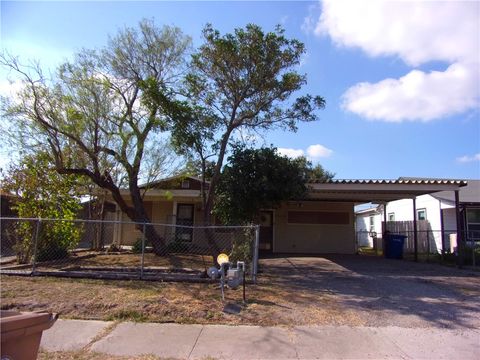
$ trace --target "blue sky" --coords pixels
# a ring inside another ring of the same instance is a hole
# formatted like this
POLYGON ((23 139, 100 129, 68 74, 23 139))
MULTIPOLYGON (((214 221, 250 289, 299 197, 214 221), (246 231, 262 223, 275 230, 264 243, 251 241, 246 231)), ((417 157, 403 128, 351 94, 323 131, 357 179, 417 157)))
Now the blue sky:
MULTIPOLYGON (((110 34, 125 26, 135 26, 143 18, 153 18, 157 25, 176 25, 193 38, 195 46, 200 44, 202 27, 208 22, 224 33, 250 23, 260 24, 265 30, 272 30, 277 23, 284 26, 287 36, 301 40, 306 45, 307 53, 299 70, 308 75, 307 93, 324 96, 328 104, 317 122, 301 125, 295 134, 279 131, 266 133, 262 142, 279 147, 284 154, 304 154, 336 174, 336 178, 395 178, 402 176, 457 178, 480 178, 480 49, 480 6, 478 2, 350 2, 344 1, 328 2, 254 2, 17 2, 1 1, 1 46, 24 59, 34 58, 50 69, 82 47, 95 48, 103 46, 110 34)), ((0 91, 5 91, 7 74, 0 69, 0 91)), ((2 163, 8 162, 10 154, 2 151, 2 163)))

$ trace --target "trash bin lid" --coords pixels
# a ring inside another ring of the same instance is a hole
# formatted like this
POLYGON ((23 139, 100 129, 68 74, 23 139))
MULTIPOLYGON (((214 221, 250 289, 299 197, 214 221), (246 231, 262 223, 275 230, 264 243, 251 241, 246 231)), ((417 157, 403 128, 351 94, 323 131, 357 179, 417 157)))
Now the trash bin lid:
POLYGON ((7 311, 2 310, 0 313, 0 325, 2 336, 6 333, 11 331, 23 329, 40 326, 46 329, 51 328, 57 317, 48 312, 34 313, 7 311))

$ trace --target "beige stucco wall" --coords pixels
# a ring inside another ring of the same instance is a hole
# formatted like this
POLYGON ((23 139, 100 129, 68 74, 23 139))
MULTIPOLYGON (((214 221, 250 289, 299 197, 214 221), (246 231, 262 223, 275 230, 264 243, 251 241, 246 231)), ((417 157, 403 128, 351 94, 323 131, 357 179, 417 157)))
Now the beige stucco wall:
POLYGON ((355 253, 354 207, 354 203, 324 202, 292 202, 284 203, 280 208, 275 209, 274 222, 274 236, 273 251, 279 253, 283 252, 290 253, 332 253, 351 254, 355 253), (288 224, 288 210, 297 211, 313 211, 346 212, 349 214, 349 223, 344 225, 318 224, 288 224))

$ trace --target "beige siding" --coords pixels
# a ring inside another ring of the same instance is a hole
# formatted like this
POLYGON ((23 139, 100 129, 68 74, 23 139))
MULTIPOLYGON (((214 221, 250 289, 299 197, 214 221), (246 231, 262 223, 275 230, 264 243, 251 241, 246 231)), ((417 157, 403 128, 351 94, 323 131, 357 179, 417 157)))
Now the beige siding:
POLYGON ((290 202, 283 204, 280 208, 275 210, 274 238, 273 251, 279 253, 283 252, 290 253, 332 253, 353 254, 355 251, 355 240, 353 203, 313 202, 290 202), (288 224, 288 210, 295 211, 315 211, 338 212, 347 212, 349 216, 348 224, 335 225, 327 224, 288 224))
POLYGON ((152 204, 152 214, 151 221, 154 223, 165 224, 169 224, 172 222, 173 208, 173 202, 169 201, 153 201, 152 204))
MULTIPOLYGON (((120 229, 120 245, 133 245, 137 239, 141 238, 141 232, 135 228, 135 224, 121 224, 120 229)), ((145 204, 144 202, 147 214, 151 219, 152 213, 152 202, 146 201, 145 204)), ((132 221, 127 215, 122 213, 121 216, 121 221, 130 222, 132 221)))

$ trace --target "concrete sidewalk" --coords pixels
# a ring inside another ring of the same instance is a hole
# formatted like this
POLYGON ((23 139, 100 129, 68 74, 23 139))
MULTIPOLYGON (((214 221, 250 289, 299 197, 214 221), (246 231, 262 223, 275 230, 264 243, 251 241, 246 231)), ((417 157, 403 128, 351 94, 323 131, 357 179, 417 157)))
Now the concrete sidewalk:
POLYGON ((421 329, 410 329, 395 327, 377 327, 318 326, 285 328, 277 327, 207 325, 186 325, 124 322, 117 324, 109 322, 73 320, 59 320, 52 328, 44 333, 41 345, 46 351, 86 350, 114 355, 133 356, 144 354, 152 354, 160 357, 184 359, 203 359, 209 357, 217 359, 463 359, 480 359, 480 330, 448 330, 435 328, 421 329))

